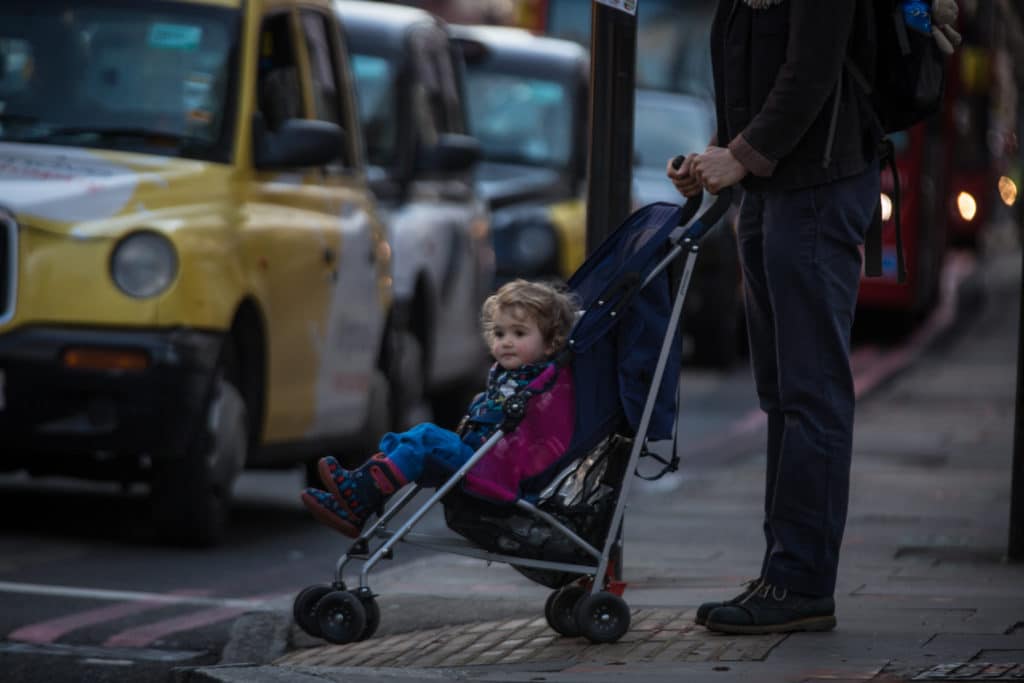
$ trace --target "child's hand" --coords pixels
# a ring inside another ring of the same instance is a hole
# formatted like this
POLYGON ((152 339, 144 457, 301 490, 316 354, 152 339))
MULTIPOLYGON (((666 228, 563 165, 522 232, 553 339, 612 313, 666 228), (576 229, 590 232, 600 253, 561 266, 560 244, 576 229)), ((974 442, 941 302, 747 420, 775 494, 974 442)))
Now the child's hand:
POLYGON ((692 166, 693 162, 697 157, 698 153, 691 153, 685 157, 681 164, 676 168, 673 164, 676 158, 674 157, 668 160, 666 167, 666 173, 679 193, 685 197, 690 198, 699 195, 703 192, 703 188, 699 180, 692 172, 692 166))

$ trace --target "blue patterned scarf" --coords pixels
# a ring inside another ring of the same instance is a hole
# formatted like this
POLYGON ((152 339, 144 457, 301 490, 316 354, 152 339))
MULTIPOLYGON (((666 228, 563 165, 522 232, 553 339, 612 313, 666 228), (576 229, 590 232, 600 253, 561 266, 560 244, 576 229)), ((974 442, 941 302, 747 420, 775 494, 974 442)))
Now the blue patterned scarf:
POLYGON ((475 399, 468 409, 467 414, 457 431, 461 434, 463 441, 475 449, 479 448, 500 425, 504 417, 503 406, 507 398, 527 386, 551 365, 551 361, 523 365, 519 369, 506 370, 496 363, 490 369, 487 382, 486 390, 475 399))

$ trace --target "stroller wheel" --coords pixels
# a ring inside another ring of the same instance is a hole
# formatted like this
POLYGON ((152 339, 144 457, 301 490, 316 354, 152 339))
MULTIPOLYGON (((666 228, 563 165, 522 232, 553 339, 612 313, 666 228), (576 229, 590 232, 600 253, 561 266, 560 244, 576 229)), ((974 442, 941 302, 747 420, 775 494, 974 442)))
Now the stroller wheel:
POLYGON ((308 635, 318 638, 322 636, 316 614, 316 608, 318 601, 333 590, 331 586, 324 584, 307 586, 297 594, 293 604, 293 617, 296 624, 308 635))
POLYGON ((616 595, 606 592, 597 592, 580 599, 575 608, 574 615, 581 634, 593 643, 608 643, 615 642, 628 631, 631 617, 628 606, 623 599, 616 595))
POLYGON ((567 637, 577 637, 581 633, 574 614, 575 608, 580 599, 587 592, 581 586, 573 584, 560 588, 550 594, 545 604, 545 617, 550 627, 558 633, 567 637))
POLYGON ((360 641, 368 639, 374 635, 380 623, 381 614, 378 604, 367 588, 365 595, 353 590, 353 593, 361 603, 364 609, 365 615, 365 624, 363 629, 356 640, 360 641))
POLYGON ((337 644, 344 644, 357 640, 362 633, 366 625, 366 613, 360 600, 354 594, 344 591, 334 591, 321 598, 316 607, 316 614, 322 637, 329 642, 337 644))

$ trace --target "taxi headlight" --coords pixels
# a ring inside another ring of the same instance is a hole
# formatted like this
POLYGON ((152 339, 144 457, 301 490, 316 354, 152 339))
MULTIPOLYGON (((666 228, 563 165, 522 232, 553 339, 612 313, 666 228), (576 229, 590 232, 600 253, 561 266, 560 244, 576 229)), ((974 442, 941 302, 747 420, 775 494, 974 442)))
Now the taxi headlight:
POLYGON ((178 266, 176 251, 172 243, 160 233, 149 231, 140 231, 124 237, 115 247, 111 260, 111 275, 117 286, 127 295, 138 298, 148 298, 160 294, 170 286, 176 277, 178 266))
POLYGON ((528 223, 518 228, 515 235, 514 246, 516 257, 516 262, 526 269, 538 268, 549 262, 554 256, 556 249, 556 240, 553 228, 547 223, 528 223))

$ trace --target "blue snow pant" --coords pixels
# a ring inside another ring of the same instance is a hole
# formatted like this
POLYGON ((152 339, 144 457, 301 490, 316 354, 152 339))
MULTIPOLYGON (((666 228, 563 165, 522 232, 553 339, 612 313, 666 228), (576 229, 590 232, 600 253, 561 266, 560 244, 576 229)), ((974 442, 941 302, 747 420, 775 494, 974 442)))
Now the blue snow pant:
POLYGON ((878 164, 873 164, 861 174, 815 187, 792 191, 746 192, 740 213, 738 237, 743 273, 746 315, 754 379, 761 409, 767 414, 768 425, 764 531, 766 544, 761 576, 770 583, 796 592, 820 596, 833 595, 848 503, 855 395, 849 360, 851 330, 861 271, 860 246, 880 196, 878 164))
POLYGON ((414 481, 423 486, 434 487, 440 486, 449 476, 467 462, 474 453, 474 449, 462 441, 458 434, 430 423, 421 423, 404 432, 398 433, 385 433, 380 442, 380 449, 398 468, 408 481, 414 481))

